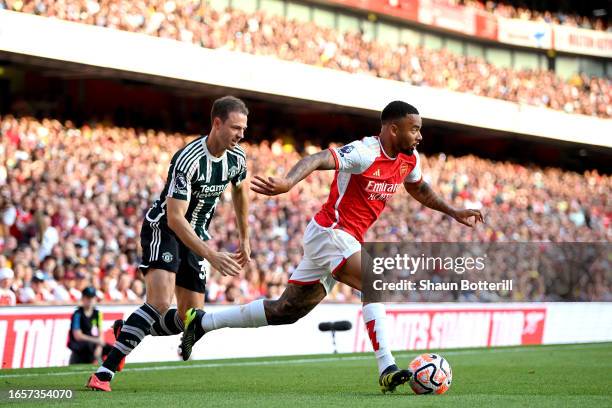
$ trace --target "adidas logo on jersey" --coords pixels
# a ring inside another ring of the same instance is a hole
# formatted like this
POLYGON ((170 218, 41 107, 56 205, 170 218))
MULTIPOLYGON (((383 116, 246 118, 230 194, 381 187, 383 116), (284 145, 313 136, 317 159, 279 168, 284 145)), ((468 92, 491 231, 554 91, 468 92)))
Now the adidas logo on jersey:
POLYGON ((380 177, 381 173, 380 172, 380 168, 378 169, 373 173, 372 172, 372 176, 376 177, 380 177))

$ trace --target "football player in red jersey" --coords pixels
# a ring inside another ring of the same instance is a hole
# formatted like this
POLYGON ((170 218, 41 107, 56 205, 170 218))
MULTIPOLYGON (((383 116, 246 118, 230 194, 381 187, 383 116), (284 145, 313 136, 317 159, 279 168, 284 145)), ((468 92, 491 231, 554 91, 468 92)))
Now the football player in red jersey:
MULTIPOLYGON (((257 300, 245 305, 211 313, 191 308, 187 313, 182 344, 184 360, 189 358, 193 344, 207 332, 226 327, 255 327, 293 323, 307 314, 330 292, 337 280, 357 290, 362 291, 361 262, 361 243, 366 232, 378 218, 388 201, 402 185, 414 198, 427 207, 440 211, 469 227, 484 220, 479 210, 453 208, 436 195, 422 177, 419 157, 416 147, 422 139, 421 132, 422 120, 416 108, 402 101, 393 101, 381 113, 382 128, 379 136, 367 137, 338 148, 331 148, 300 160, 285 177, 254 178, 251 189, 258 193, 271 196, 285 193, 315 170, 336 170, 327 201, 306 228, 303 245, 304 257, 290 278, 288 286, 278 300, 257 300)), ((392 355, 385 326, 386 311, 383 303, 363 303, 363 315, 375 353, 379 370, 379 384, 383 392, 392 391, 409 380, 412 372, 398 368, 392 355)))

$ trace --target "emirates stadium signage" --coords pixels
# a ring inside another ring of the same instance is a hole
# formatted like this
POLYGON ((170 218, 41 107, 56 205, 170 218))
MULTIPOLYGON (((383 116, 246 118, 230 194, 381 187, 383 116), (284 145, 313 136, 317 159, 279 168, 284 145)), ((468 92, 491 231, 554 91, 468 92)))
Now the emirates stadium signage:
POLYGON ((554 47, 556 50, 579 54, 585 54, 604 57, 608 58, 612 58, 612 33, 607 32, 583 29, 558 25, 554 25, 554 47))
POLYGON ((551 49, 553 45, 552 25, 544 23, 520 20, 518 19, 498 18, 498 41, 504 43, 527 47, 547 49, 551 49))
MULTIPOLYGON (((416 310, 395 309, 388 307, 387 312, 387 323, 391 337, 392 348, 398 350, 413 350, 436 349, 471 347, 482 347, 542 344, 546 315, 546 308, 505 309, 493 310, 489 308, 483 308, 416 310)), ((369 339, 364 327, 360 312, 357 323, 355 351, 367 351, 369 343, 369 339)))
POLYGON ((590 55, 612 58, 612 33, 539 22, 498 17, 488 12, 450 3, 445 0, 326 0, 330 3, 381 14, 467 35, 483 38, 507 44, 533 48, 550 49, 584 55, 590 55))

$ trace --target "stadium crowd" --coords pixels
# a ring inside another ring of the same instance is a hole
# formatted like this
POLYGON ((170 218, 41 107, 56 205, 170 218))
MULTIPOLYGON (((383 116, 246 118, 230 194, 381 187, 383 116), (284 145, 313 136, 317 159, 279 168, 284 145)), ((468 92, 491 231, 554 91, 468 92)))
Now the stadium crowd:
POLYGON ((89 24, 142 33, 197 44, 207 48, 219 48, 261 55, 269 55, 283 59, 355 73, 363 73, 410 83, 414 85, 441 88, 575 113, 610 118, 612 114, 612 87, 609 79, 577 74, 565 81, 552 71, 504 68, 497 66, 480 57, 457 55, 445 49, 433 50, 412 44, 391 45, 372 40, 362 33, 347 32, 343 34, 335 30, 278 16, 269 15, 262 11, 250 13, 230 8, 220 12, 210 8, 204 1, 172 0, 129 1, 125 0, 0 0, 0 8, 36 14, 89 24))
POLYGON ((601 31, 608 31, 612 30, 607 21, 602 18, 592 18, 562 11, 542 11, 531 9, 527 7, 515 6, 506 2, 475 0, 447 0, 452 4, 466 6, 489 12, 499 17, 509 18, 565 25, 580 28, 601 31))
MULTIPOLYGON (((76 302, 83 287, 94 285, 102 302, 140 302, 144 294, 143 283, 136 268, 139 262, 139 232, 142 216, 162 189, 171 155, 193 136, 93 125, 78 126, 53 120, 0 116, 0 304, 59 304, 76 302)), ((446 200, 459 207, 483 208, 487 223, 472 230, 422 206, 403 192, 388 203, 389 208, 365 237, 370 241, 446 242, 520 242, 541 241, 564 242, 609 242, 612 237, 612 212, 609 199, 612 188, 612 177, 592 171, 580 174, 554 169, 539 169, 511 163, 495 162, 471 156, 459 157, 421 155, 425 177, 446 200)), ((207 301, 219 303, 240 303, 261 297, 275 298, 282 292, 292 271, 302 258, 301 240, 305 227, 327 196, 334 172, 315 172, 288 194, 271 198, 251 193, 249 224, 251 229, 252 261, 242 277, 224 277, 214 270, 208 281, 207 301)), ((297 146, 277 141, 246 145, 250 175, 283 175, 300 157, 297 146)), ((520 277, 514 292, 494 295, 509 300, 542 300, 558 298, 554 276, 543 276, 536 267, 520 277)), ((229 189, 218 206, 211 228, 213 246, 231 251, 237 248, 237 235, 229 189)), ((582 300, 612 300, 610 267, 608 259, 590 278, 583 278, 572 289, 582 300)), ((358 295, 345 285, 336 285, 330 301, 359 301, 358 295)), ((303 151, 313 153, 319 148, 307 144, 303 151)), ((469 299, 482 299, 479 293, 473 293, 469 299)))

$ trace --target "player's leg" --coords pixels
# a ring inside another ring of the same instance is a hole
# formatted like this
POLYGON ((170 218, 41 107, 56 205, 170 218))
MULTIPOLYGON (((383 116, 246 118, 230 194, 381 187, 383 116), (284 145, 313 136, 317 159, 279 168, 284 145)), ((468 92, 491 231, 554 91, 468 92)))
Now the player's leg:
MULTIPOLYGON (((205 291, 206 278, 210 265, 208 261, 196 255, 183 245, 181 250, 182 258, 181 264, 177 273, 177 296, 178 308, 177 315, 181 318, 185 328, 187 328, 189 323, 197 319, 204 313, 202 309, 204 305, 205 297, 204 295, 205 291)), ((192 347, 205 333, 199 324, 193 324, 191 330, 185 330, 182 337, 179 352, 183 359, 186 360, 190 357, 192 347)))
MULTIPOLYGON (((185 326, 184 322, 186 318, 188 310, 202 310, 204 306, 205 297, 204 293, 202 293, 176 286, 178 308, 175 317, 180 322, 176 324, 181 326, 181 331, 184 331, 185 326)), ((182 358, 185 354, 183 350, 184 335, 193 336, 191 341, 194 345, 204 334, 203 330, 199 329, 188 333, 184 333, 179 346, 178 353, 182 358)), ((188 357, 183 359, 185 360, 189 357, 191 350, 188 350, 188 357)))
POLYGON ((153 336, 167 336, 176 335, 182 333, 184 329, 183 321, 185 312, 189 307, 202 307, 204 296, 187 290, 176 286, 175 289, 175 296, 177 300, 177 307, 171 307, 160 317, 159 321, 156 321, 151 328, 150 333, 153 336), (195 296, 198 299, 194 300, 190 299, 195 296))
POLYGON ((202 309, 204 306, 205 297, 204 293, 200 293, 192 290, 187 289, 177 286, 176 288, 177 300, 176 319, 180 322, 180 326, 183 327, 187 311, 192 308, 202 309))
POLYGON ((185 332, 182 343, 183 359, 188 360, 194 342, 206 332, 227 327, 245 328, 272 325, 291 324, 307 314, 331 291, 335 282, 331 276, 331 271, 343 262, 345 253, 353 253, 360 248, 359 243, 353 238, 353 247, 336 239, 334 231, 320 226, 312 219, 305 230, 303 242, 304 257, 292 275, 288 286, 278 300, 256 300, 246 305, 229 308, 218 312, 208 313, 198 310, 189 310, 185 322, 185 332))
MULTIPOLYGON (((393 392, 397 386, 403 384, 408 381, 411 375, 410 371, 406 370, 399 370, 390 349, 389 338, 389 334, 386 325, 386 311, 383 303, 364 303, 362 310, 364 322, 376 356, 379 373, 379 383, 383 392, 389 391, 393 392)), ((357 290, 362 291, 362 254, 361 251, 350 256, 343 265, 334 274, 335 279, 352 287, 357 290)))
POLYGON ((274 325, 292 324, 309 313, 313 308, 323 300, 327 293, 325 287, 319 282, 311 284, 303 285, 290 283, 278 300, 266 300, 260 299, 245 305, 231 307, 222 311, 205 313, 201 310, 189 309, 185 324, 186 328, 182 344, 183 359, 187 360, 195 343, 204 333, 223 328, 250 328, 274 325))
POLYGON ((161 316, 159 320, 154 323, 151 328, 149 334, 153 336, 169 336, 178 334, 182 333, 183 329, 183 323, 178 314, 176 307, 171 307, 161 316))
POLYGON ((155 323, 151 329, 151 334, 155 336, 161 336, 174 335, 182 333, 184 329, 184 320, 186 315, 186 311, 191 308, 203 308, 204 304, 204 296, 207 270, 211 265, 207 261, 192 252, 178 240, 180 262, 176 276, 176 280, 175 293, 177 301, 177 308, 169 308, 159 321, 155 323))
POLYGON ((207 313, 202 323, 206 332, 226 327, 258 327, 268 325, 281 325, 294 323, 306 315, 318 304, 323 300, 326 295, 325 287, 319 283, 304 285, 289 283, 285 290, 277 300, 257 300, 243 306, 233 307, 219 312, 207 313))
POLYGON ((184 323, 183 323, 186 311, 190 308, 202 308, 204 301, 204 294, 197 293, 177 286, 175 288, 175 293, 177 301, 177 307, 171 307, 161 316, 159 320, 155 322, 151 328, 150 333, 153 336, 169 336, 182 333, 184 329, 184 323))
POLYGON ((173 296, 175 273, 160 269, 150 269, 145 276, 145 280, 147 291, 147 301, 130 315, 126 320, 112 349, 103 363, 92 378, 89 385, 93 388, 98 389, 99 382, 109 382, 118 368, 122 360, 133 351, 150 331, 152 325, 160 319, 162 313, 165 313, 168 309, 173 296), (97 377, 97 382, 93 377, 97 377))
POLYGON ((180 262, 178 242, 164 227, 157 223, 151 224, 146 221, 142 225, 141 238, 141 244, 143 252, 143 264, 139 267, 144 274, 147 293, 147 302, 132 313, 125 321, 112 349, 103 363, 95 374, 91 376, 87 386, 92 389, 110 391, 110 382, 114 374, 122 364, 123 359, 149 334, 152 327, 168 309, 173 298, 176 272, 180 262))

